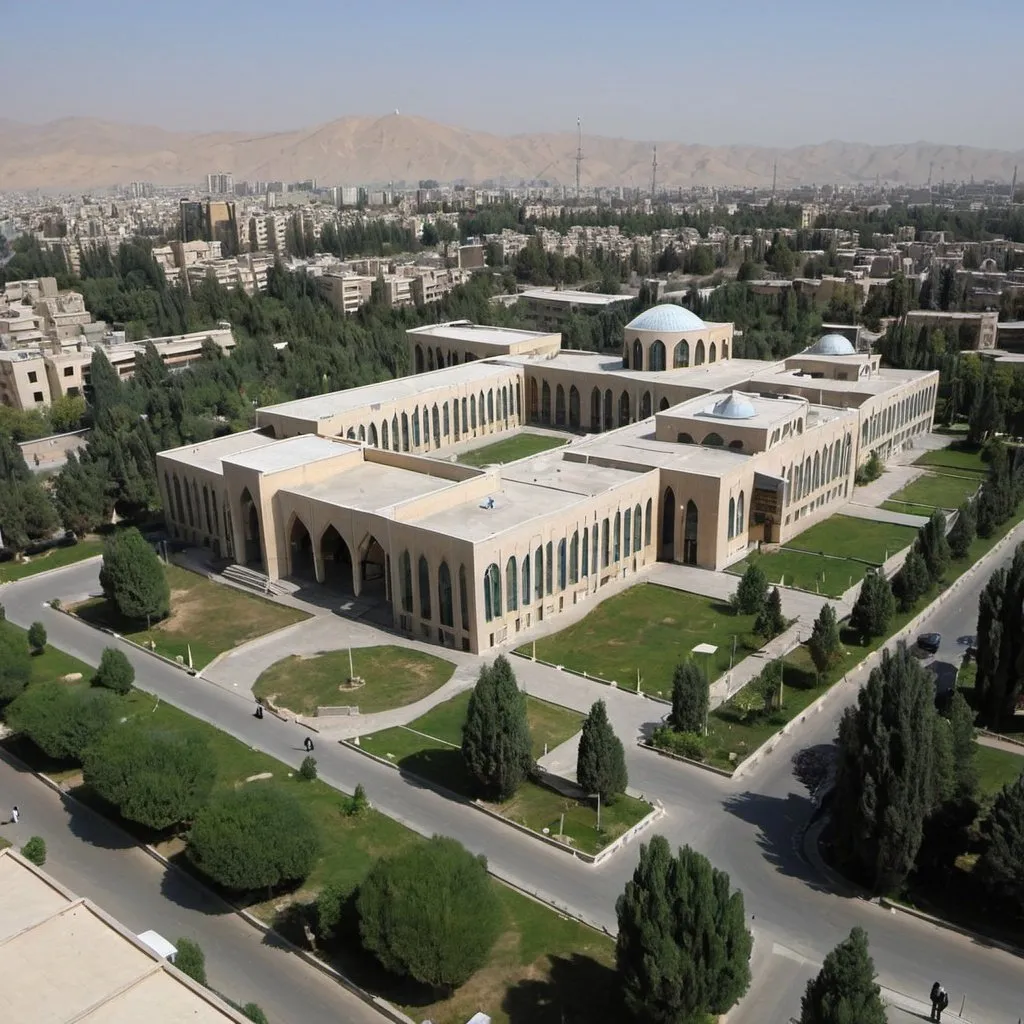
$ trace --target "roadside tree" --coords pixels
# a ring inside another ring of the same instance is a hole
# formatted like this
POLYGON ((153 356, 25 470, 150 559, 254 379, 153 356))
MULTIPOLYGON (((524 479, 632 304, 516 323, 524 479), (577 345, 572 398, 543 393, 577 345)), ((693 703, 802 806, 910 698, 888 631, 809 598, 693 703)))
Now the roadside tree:
POLYGON ((587 794, 596 794, 605 802, 611 802, 626 791, 628 783, 623 744, 616 735, 608 719, 606 706, 603 700, 595 702, 583 724, 578 750, 577 771, 577 783, 587 794))
POLYGON ((154 550, 137 529, 130 528, 113 533, 105 542, 99 579, 104 595, 124 618, 134 622, 149 624, 165 617, 169 612, 170 598, 169 585, 159 559, 154 550))
POLYGON ((802 1001, 799 1024, 886 1024, 887 1017, 879 985, 875 982, 876 972, 869 952, 867 935, 861 928, 855 927, 847 938, 828 954, 819 973, 808 982, 802 1001))

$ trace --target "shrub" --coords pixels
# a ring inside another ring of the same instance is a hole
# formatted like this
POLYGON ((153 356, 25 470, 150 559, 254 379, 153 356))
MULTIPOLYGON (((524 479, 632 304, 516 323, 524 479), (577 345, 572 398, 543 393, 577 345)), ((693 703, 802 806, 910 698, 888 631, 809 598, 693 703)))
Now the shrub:
POLYGON ((21 694, 27 685, 31 674, 31 665, 28 647, 20 634, 12 629, 0 630, 0 704, 11 701, 21 694))
POLYGON ((61 610, 62 606, 61 598, 54 598, 49 601, 50 607, 55 610, 61 610))
POLYGON ((186 938, 179 938, 176 943, 177 953, 174 963, 177 968, 200 985, 207 986, 207 979, 205 964, 205 954, 198 943, 186 938))
POLYGON ((149 624, 166 616, 169 611, 170 595, 168 582, 159 559, 151 546, 135 527, 113 533, 105 542, 99 579, 104 595, 125 619, 149 624))
POLYGON ((733 597, 732 602, 738 613, 749 615, 758 615, 766 603, 768 595, 768 582, 764 572, 758 563, 754 562, 749 565, 740 581, 733 597))
POLYGON ((317 760, 308 754, 303 760, 298 771, 299 777, 307 781, 312 781, 316 780, 318 774, 317 769, 317 760))
POLYGON ((56 760, 81 759, 85 750, 91 746, 113 725, 117 715, 117 702, 113 694, 81 688, 72 688, 57 682, 42 682, 27 688, 11 705, 7 713, 8 724, 15 730, 23 733, 46 755, 56 760))
POLYGON ((103 650, 100 662, 92 681, 94 685, 108 689, 120 694, 126 694, 130 691, 134 681, 135 675, 133 667, 124 653, 118 649, 108 647, 103 650))
POLYGON ((45 627, 42 622, 36 621, 30 625, 27 635, 28 643, 31 650, 34 655, 42 654, 45 649, 47 641, 47 635, 45 627))
POLYGON ((47 853, 45 840, 39 836, 31 836, 21 850, 22 856, 40 868, 45 864, 47 853))
POLYGON ((353 817, 362 815, 369 808, 369 802, 363 785, 359 782, 351 796, 343 797, 342 804, 342 812, 347 816, 353 817))
POLYGON ((270 1024, 263 1010, 256 1004, 251 1002, 244 1005, 241 1011, 244 1016, 255 1024, 270 1024))
POLYGON ((706 759, 708 750, 708 740, 702 735, 692 732, 681 732, 666 726, 659 726, 652 735, 652 744, 659 748, 689 759, 702 762, 706 759))

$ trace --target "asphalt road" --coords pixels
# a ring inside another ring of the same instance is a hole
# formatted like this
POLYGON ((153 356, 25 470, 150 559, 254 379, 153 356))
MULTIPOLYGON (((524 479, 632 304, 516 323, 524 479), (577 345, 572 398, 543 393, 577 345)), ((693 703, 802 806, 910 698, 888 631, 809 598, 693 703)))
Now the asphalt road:
MULTIPOLYGON (((882 985, 908 995, 924 994, 938 976, 952 995, 951 1010, 966 996, 965 1018, 975 1024, 1017 1021, 1023 1011, 1020 960, 949 932, 835 893, 804 860, 795 843, 812 811, 809 793, 793 772, 793 756, 803 749, 830 746, 842 708, 855 698, 857 679, 834 693, 825 710, 780 741, 773 753, 741 780, 728 780, 640 750, 627 743, 631 786, 667 806, 657 829, 677 844, 689 843, 706 854, 743 890, 756 940, 754 990, 730 1018, 730 1024, 785 1019, 798 1013, 802 986, 826 953, 857 924, 867 929, 882 985)), ((362 781, 374 806, 424 834, 447 833, 487 858, 496 874, 613 931, 615 899, 635 866, 637 847, 626 849, 598 868, 589 868, 462 805, 450 801, 383 766, 337 745, 317 744, 320 777, 347 791, 362 781)), ((296 767, 301 760, 304 729, 275 719, 254 720, 251 703, 237 694, 184 673, 126 646, 139 686, 296 767)), ((37 618, 45 623, 51 643, 94 665, 111 639, 42 605, 57 594, 65 598, 97 591, 98 561, 4 587, 0 594, 10 619, 24 627, 37 618)), ((959 594, 938 610, 921 629, 944 633, 937 661, 960 654, 955 637, 973 632, 978 596, 997 560, 963 584, 959 594)), ((603 697, 622 738, 663 712, 665 708, 563 675, 566 692, 584 690, 589 700, 603 697)))

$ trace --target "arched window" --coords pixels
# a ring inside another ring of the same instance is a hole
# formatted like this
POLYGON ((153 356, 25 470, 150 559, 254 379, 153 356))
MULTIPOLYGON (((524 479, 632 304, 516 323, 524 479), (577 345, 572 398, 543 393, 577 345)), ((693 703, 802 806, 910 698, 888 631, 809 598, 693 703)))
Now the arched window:
POLYGON ((645 391, 641 398, 640 413, 639 417, 641 420, 646 419, 651 416, 652 410, 652 401, 650 391, 645 391))
POLYGON ((816 451, 814 455, 813 466, 813 485, 812 489, 816 490, 820 485, 820 453, 816 451))
POLYGON ((744 494, 741 490, 737 502, 736 527, 736 535, 741 536, 745 535, 747 530, 747 526, 745 518, 745 507, 744 494))
POLYGON ((425 405, 422 412, 422 426, 423 430, 422 437, 422 441, 424 445, 429 445, 430 435, 430 419, 427 407, 425 405))
POLYGON ((631 534, 632 510, 628 508, 624 511, 623 522, 623 556, 628 558, 631 551, 631 534))
POLYGON ((469 395, 470 417, 470 426, 474 431, 477 427, 476 398, 475 395, 469 395))
POLYGON ((412 424, 412 447, 419 447, 421 443, 419 410, 417 406, 414 410, 411 416, 412 424))
POLYGON ((517 565, 515 556, 510 556, 506 565, 506 599, 507 609, 509 612, 517 610, 518 606, 518 586, 517 565))
POLYGON ((608 518, 604 518, 602 522, 601 531, 601 567, 604 568, 608 567, 610 562, 610 522, 608 518))
POLYGON ((446 439, 450 437, 450 421, 449 406, 446 401, 443 406, 443 434, 446 439))
POLYGON ((534 567, 533 565, 535 596, 535 600, 541 600, 544 595, 543 564, 544 566, 543 547, 538 545, 534 553, 534 567))
POLYGON ((581 578, 587 578, 589 575, 589 562, 590 558, 589 539, 589 528, 585 528, 583 532, 582 541, 581 566, 581 578))
POLYGON ((579 579, 579 533, 577 529, 571 538, 569 549, 569 584, 576 584, 579 579))
POLYGON ((571 385, 569 393, 569 426, 575 429, 579 429, 581 425, 580 394, 576 386, 571 385))
POLYGON ((413 601, 410 553, 406 550, 401 553, 399 562, 400 574, 400 591, 401 607, 404 613, 413 613, 413 601))
MULTIPOLYGON (((364 426, 360 425, 358 432, 358 439, 361 443, 366 441, 366 432, 364 426)), ((371 423, 371 428, 373 426, 371 423)))
POLYGON ((695 365, 702 365, 705 360, 705 348, 703 340, 698 340, 696 344, 694 361, 695 365))
POLYGON ((401 418, 401 428, 402 446, 401 450, 407 452, 409 451, 409 418, 407 413, 403 412, 401 418))
POLYGON ((467 433, 469 429, 469 422, 467 412, 467 397, 461 397, 461 429, 463 434, 467 433))
POLYGON ((558 588, 560 591, 565 589, 567 582, 567 546, 566 541, 564 538, 559 541, 558 548, 558 588))
POLYGON ((605 390, 604 397, 604 407, 603 411, 604 417, 604 429, 612 429, 613 425, 613 396, 611 388, 605 390))
POLYGON ((687 432, 679 432, 677 435, 677 443, 684 444, 693 444, 695 439, 687 432))
POLYGON ((564 426, 566 421, 565 391, 562 384, 558 384, 556 388, 555 409, 555 423, 559 426, 564 426))
POLYGON ((633 348, 632 369, 637 370, 644 370, 643 349, 640 340, 636 339, 633 344, 633 348))
POLYGON ((541 389, 541 423, 551 424, 551 391, 548 381, 543 381, 541 389))
POLYGON ((715 363, 717 358, 716 344, 713 340, 709 345, 708 354, 708 363, 715 363))
POLYGON ((599 575, 599 530, 596 521, 592 531, 591 560, 592 571, 594 575, 599 575))
POLYGON ((742 440, 736 439, 737 440, 730 441, 728 446, 730 450, 742 451, 744 446, 742 440))
POLYGON ((728 507, 728 527, 727 536, 730 541, 735 536, 735 515, 736 507, 734 498, 730 496, 728 507))
POLYGON ((701 443, 703 446, 709 446, 722 447, 724 444, 724 439, 716 432, 711 432, 705 436, 701 443))
POLYGON ((470 628, 469 609, 469 601, 467 575, 466 570, 464 565, 460 565, 459 574, 460 609, 462 629, 468 632, 470 628))
POLYGON ((554 585, 554 552, 553 543, 549 541, 546 545, 545 558, 546 556, 545 573, 545 590, 548 597, 553 593, 554 585))
POLYGON ((617 511, 614 518, 613 539, 613 562, 620 562, 621 554, 621 530, 622 526, 621 513, 617 511))
POLYGON ((651 346, 649 352, 649 369, 652 371, 665 371, 666 352, 664 343, 660 340, 656 340, 651 346))
POLYGON ((501 401, 502 419, 505 421, 506 425, 509 418, 509 406, 508 387, 503 385, 501 391, 501 401))
MULTIPOLYGON (((439 409, 437 404, 435 403, 432 408, 431 414, 433 442, 435 446, 439 446, 441 442, 441 430, 439 409)), ((447 405, 445 405, 445 419, 447 423, 447 405)))
POLYGON ((531 600, 531 567, 529 554, 523 557, 521 565, 522 575, 522 603, 524 607, 529 605, 531 600))
POLYGON ((681 341, 676 344, 673 354, 673 362, 674 368, 679 368, 688 367, 690 358, 689 345, 686 341, 681 341))
MULTIPOLYGON (((387 421, 383 420, 381 426, 381 446, 383 450, 389 450, 389 430, 387 421)), ((371 444, 376 444, 376 431, 371 427, 371 444)))
POLYGON ((438 570, 438 593, 439 619, 442 626, 453 627, 454 623, 453 612, 452 585, 450 571, 446 561, 442 561, 438 570))
POLYGON ((494 419, 494 402, 493 389, 488 391, 487 396, 487 401, 488 423, 493 425, 494 419))
POLYGON ((787 485, 786 488, 786 504, 788 504, 792 501, 793 495, 793 466, 791 465, 786 474, 787 485))
POLYGON ((500 571, 497 565, 492 563, 485 572, 484 579, 485 620, 489 622, 496 618, 500 618, 502 614, 501 601, 501 590, 500 571))
POLYGON ((630 367, 630 358, 629 354, 630 350, 629 341, 624 342, 622 358, 623 368, 628 370, 630 367))
POLYGON ((646 505, 644 520, 644 540, 645 546, 650 546, 652 539, 653 500, 649 498, 646 505))
POLYGON ((591 424, 590 428, 592 432, 600 432, 602 428, 601 413, 601 391, 596 387, 594 387, 591 396, 591 424))
POLYGON ((642 541, 642 512, 641 507, 638 503, 634 508, 633 531, 633 548, 634 552, 640 552, 642 541))
POLYGON ((429 566, 425 556, 421 554, 418 564, 418 575, 421 618, 427 620, 431 619, 431 591, 429 566))
POLYGON ((619 426, 621 427, 630 423, 630 399, 627 391, 623 391, 620 397, 619 406, 619 426))
POLYGON ((698 510, 696 504, 690 499, 687 503, 684 522, 683 563, 691 565, 697 564, 698 520, 698 510))
POLYGON ((356 433, 354 427, 349 427, 346 433, 346 438, 352 440, 356 439, 356 433))
POLYGON ((809 493, 812 488, 812 462, 809 456, 805 459, 803 480, 804 488, 804 494, 809 493))

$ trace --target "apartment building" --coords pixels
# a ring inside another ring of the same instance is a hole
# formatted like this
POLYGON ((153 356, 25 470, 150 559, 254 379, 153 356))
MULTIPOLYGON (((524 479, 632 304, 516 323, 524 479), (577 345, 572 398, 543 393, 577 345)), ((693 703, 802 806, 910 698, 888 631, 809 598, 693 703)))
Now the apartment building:
POLYGON ((326 270, 317 279, 320 294, 339 312, 347 315, 355 312, 370 300, 375 277, 357 274, 342 270, 326 270))
POLYGON ((52 399, 44 356, 37 350, 15 350, 11 351, 0 351, 0 404, 22 411, 48 407, 52 399))
POLYGON ((633 302, 633 295, 612 295, 554 288, 532 288, 520 293, 519 298, 532 325, 541 330, 562 330, 573 315, 595 313, 625 306, 633 302))

